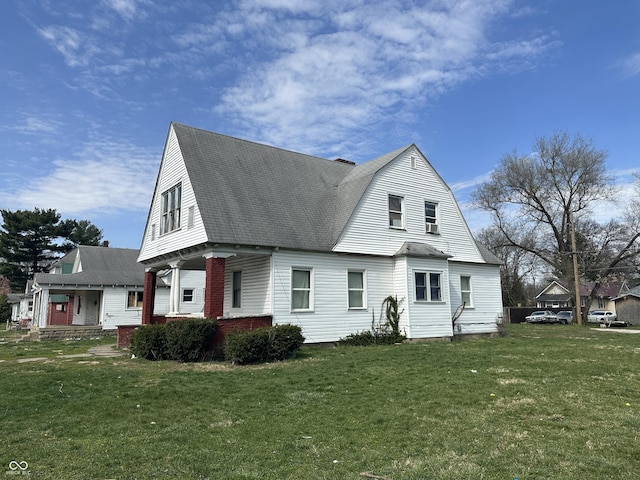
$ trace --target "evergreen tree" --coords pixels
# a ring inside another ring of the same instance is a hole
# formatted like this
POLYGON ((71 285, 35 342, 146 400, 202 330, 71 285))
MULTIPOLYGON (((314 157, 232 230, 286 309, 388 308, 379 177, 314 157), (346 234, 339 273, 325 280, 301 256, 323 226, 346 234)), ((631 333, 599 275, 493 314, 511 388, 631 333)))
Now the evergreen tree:
POLYGON ((56 259, 79 244, 87 244, 98 245, 102 236, 102 232, 87 221, 78 222, 74 220, 61 221, 61 215, 53 209, 20 210, 19 211, 0 210, 3 220, 0 232, 0 257, 4 260, 0 265, 0 273, 9 279, 13 290, 23 292, 27 281, 35 273, 47 270, 56 259))

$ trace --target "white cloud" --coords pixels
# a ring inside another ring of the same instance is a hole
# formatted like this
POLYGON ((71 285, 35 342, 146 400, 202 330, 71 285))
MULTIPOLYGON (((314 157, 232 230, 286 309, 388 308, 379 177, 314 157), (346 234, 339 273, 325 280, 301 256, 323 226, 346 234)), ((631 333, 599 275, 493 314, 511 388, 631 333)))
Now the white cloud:
POLYGON ((133 19, 136 13, 137 9, 136 0, 105 0, 106 4, 115 11, 126 20, 129 20, 133 19))
MULTIPOLYGON (((424 7, 399 3, 345 3, 315 17, 315 2, 300 2, 295 9, 309 14, 289 17, 284 23, 269 24, 270 28, 262 31, 262 43, 270 48, 265 60, 252 64, 252 68, 241 75, 235 85, 227 88, 216 111, 235 120, 239 128, 267 142, 316 153, 343 147, 339 142, 345 137, 345 128, 352 132, 370 125, 401 125, 429 100, 467 80, 499 70, 517 71, 530 66, 557 44, 547 35, 492 42, 489 33, 491 24, 509 11, 510 1, 439 2, 424 7), (323 138, 325 143, 320 145, 317 138, 323 138)), ((265 1, 237 12, 238 18, 245 14, 269 16, 282 5, 279 1, 265 1)))
POLYGON ((631 55, 622 61, 621 65, 623 69, 628 76, 635 76, 640 74, 640 52, 631 55))
POLYGON ((3 192, 0 196, 0 202, 12 209, 53 208, 65 216, 100 214, 148 209, 158 166, 157 152, 151 152, 131 145, 112 142, 102 142, 88 145, 68 159, 59 159, 52 162, 52 170, 48 173, 33 178, 13 191, 3 192))

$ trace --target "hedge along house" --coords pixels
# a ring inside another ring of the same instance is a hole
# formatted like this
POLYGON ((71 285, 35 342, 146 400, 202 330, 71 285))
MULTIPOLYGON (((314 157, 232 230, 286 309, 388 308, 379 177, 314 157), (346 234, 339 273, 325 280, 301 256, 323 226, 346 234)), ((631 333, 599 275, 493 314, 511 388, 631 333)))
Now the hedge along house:
MULTIPOLYGON (((144 277, 144 267, 137 262, 139 251, 134 249, 112 248, 97 246, 79 246, 57 261, 47 273, 38 273, 34 275, 32 287, 34 310, 34 325, 37 329, 46 327, 91 326, 98 326, 103 330, 115 330, 118 325, 140 325, 142 321, 142 312, 144 277)), ((202 272, 194 272, 181 280, 187 285, 193 285, 192 290, 185 289, 181 308, 190 311, 201 311, 203 306, 203 296, 200 287, 203 281, 202 272)), ((155 314, 160 315, 168 312, 170 278, 165 282, 166 272, 162 272, 161 280, 157 283, 155 295, 157 300, 155 314)))
MULTIPOLYGON (((172 123, 169 129, 138 260, 146 266, 143 323, 151 323, 157 272, 170 268, 175 272, 192 269, 206 271, 203 316, 217 318, 270 317, 274 324, 299 324, 308 343, 332 342, 378 323, 384 298, 395 294, 402 304, 401 327, 409 338, 451 337, 455 334, 495 333, 502 314, 499 261, 474 240, 450 189, 415 145, 404 147, 359 165, 343 160, 332 161, 172 123)), ((185 317, 178 309, 180 285, 173 282, 169 317, 185 317)))

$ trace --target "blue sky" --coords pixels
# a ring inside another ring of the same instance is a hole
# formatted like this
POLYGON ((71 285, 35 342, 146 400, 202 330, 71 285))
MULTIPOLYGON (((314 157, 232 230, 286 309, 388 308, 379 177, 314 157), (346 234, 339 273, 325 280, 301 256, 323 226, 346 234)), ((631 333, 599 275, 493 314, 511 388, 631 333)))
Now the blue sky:
POLYGON ((102 230, 112 246, 138 249, 170 121, 329 158, 341 157, 361 162, 414 142, 455 192, 473 230, 486 224, 486 217, 468 208, 469 192, 486 177, 505 153, 528 153, 535 138, 563 130, 592 138, 597 146, 609 152, 608 165, 624 192, 640 162, 640 2, 629 0, 606 2, 591 0, 441 0, 427 1, 323 0, 183 1, 145 0, 8 0, 0 3, 1 155, 0 209, 56 208, 65 218, 89 219, 102 230))

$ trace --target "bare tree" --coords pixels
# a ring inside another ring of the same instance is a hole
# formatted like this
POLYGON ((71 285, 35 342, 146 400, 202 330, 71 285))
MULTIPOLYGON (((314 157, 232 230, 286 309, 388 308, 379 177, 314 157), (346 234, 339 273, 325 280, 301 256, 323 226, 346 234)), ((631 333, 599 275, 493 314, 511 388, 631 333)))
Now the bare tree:
POLYGON ((571 220, 575 221, 575 227, 582 234, 583 242, 579 250, 582 276, 592 278, 595 282, 590 297, 595 298, 597 290, 605 279, 640 255, 637 203, 631 205, 626 213, 621 209, 619 219, 613 219, 604 226, 591 220, 592 208, 596 203, 612 199, 616 193, 606 169, 607 152, 596 148, 591 140, 578 135, 571 137, 564 131, 545 138, 536 139, 532 154, 520 155, 515 152, 504 157, 487 182, 479 186, 472 196, 476 205, 492 214, 493 226, 504 236, 505 244, 529 253, 537 258, 555 275, 569 284, 572 276, 571 220))

